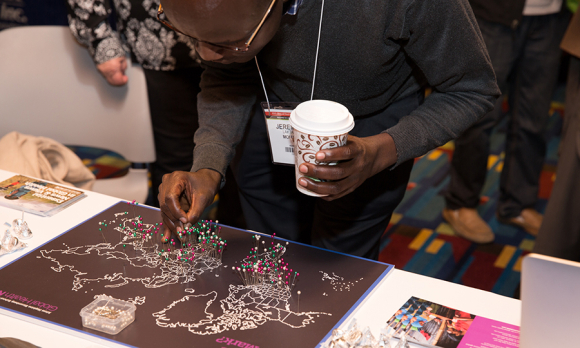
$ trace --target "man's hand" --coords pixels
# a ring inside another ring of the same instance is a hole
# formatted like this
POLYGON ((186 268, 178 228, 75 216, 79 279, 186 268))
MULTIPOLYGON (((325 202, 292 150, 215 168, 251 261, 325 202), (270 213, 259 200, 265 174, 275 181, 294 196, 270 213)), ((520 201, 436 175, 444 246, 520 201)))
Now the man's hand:
POLYGON ((127 83, 128 77, 124 74, 127 67, 127 62, 125 56, 121 57, 117 57, 100 64, 96 66, 99 71, 104 77, 108 83, 114 86, 121 86, 127 83))
POLYGON ((160 185, 158 199, 159 199, 164 225, 163 239, 168 240, 173 232, 177 237, 177 233, 182 231, 185 224, 192 224, 196 223, 206 207, 212 203, 215 195, 218 191, 221 180, 221 174, 211 169, 202 169, 193 173, 189 172, 177 171, 163 176, 162 184, 160 185))
POLYGON ((321 199, 329 201, 342 197, 353 191, 367 179, 395 163, 397 159, 395 144, 391 136, 385 132, 374 136, 362 138, 349 135, 346 145, 338 148, 322 150, 316 153, 316 159, 320 162, 341 162, 336 165, 316 165, 309 163, 302 164, 299 168, 300 172, 314 178, 329 180, 325 182, 318 182, 305 178, 299 180, 300 185, 319 194, 328 194, 321 199))

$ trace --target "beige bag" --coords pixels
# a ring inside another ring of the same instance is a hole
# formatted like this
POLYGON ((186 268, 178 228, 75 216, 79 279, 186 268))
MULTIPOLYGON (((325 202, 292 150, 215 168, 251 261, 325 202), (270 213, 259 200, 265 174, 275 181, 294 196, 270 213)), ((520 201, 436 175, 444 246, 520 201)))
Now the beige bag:
POLYGON ((0 169, 14 172, 18 174, 26 175, 63 184, 74 186, 79 188, 91 190, 96 178, 92 172, 83 164, 81 160, 76 154, 66 147, 58 142, 49 138, 26 135, 16 132, 11 132, 0 139, 0 169))

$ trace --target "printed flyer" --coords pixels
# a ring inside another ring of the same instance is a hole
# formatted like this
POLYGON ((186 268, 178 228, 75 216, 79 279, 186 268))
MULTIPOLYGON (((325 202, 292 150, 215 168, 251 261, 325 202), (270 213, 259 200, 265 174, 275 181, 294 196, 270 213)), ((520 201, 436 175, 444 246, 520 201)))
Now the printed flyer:
POLYGON ((396 335, 406 335, 409 342, 427 346, 434 346, 446 348, 511 348, 519 346, 519 327, 478 316, 419 298, 412 297, 386 322, 396 335))
POLYGON ((8 179, 0 182, 0 205, 22 211, 43 216, 51 216, 85 196, 82 191, 68 187, 55 184, 21 175, 16 175, 8 179))

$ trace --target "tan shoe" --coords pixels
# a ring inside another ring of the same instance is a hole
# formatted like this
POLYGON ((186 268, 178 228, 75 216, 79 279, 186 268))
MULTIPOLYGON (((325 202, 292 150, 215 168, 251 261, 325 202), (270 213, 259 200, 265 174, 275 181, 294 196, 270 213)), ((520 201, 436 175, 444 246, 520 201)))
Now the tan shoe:
POLYGON ((498 221, 502 223, 507 224, 513 225, 524 229, 528 233, 536 237, 543 220, 543 215, 538 212, 534 209, 530 208, 527 208, 522 210, 519 216, 509 219, 498 217, 498 221))
POLYGON ((458 235, 470 241, 477 243, 489 243, 493 241, 495 237, 491 229, 488 225, 479 215, 475 209, 466 208, 462 208, 455 210, 445 208, 442 214, 444 218, 454 229, 458 235))

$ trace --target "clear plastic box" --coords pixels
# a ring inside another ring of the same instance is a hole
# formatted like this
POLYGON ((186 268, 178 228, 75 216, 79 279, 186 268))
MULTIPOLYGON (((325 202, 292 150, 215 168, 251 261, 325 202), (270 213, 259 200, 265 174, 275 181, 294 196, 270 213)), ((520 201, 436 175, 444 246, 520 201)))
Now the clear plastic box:
POLYGON ((106 295, 99 295, 96 299, 86 306, 80 312, 83 326, 92 329, 113 335, 117 334, 127 326, 134 321, 136 306, 132 303, 114 298, 106 295))

